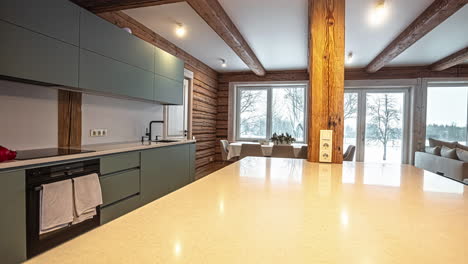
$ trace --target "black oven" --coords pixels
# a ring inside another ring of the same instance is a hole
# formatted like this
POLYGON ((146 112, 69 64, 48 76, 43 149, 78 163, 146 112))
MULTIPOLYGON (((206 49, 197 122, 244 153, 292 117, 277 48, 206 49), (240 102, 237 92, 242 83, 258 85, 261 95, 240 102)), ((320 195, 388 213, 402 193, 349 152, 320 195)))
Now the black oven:
POLYGON ((51 232, 40 235, 40 226, 39 222, 40 212, 40 193, 43 184, 55 182, 82 176, 94 173, 99 173, 100 169, 100 163, 99 159, 90 160, 37 168, 26 170, 26 214, 27 218, 26 222, 27 226, 27 257, 30 258, 41 253, 66 241, 92 229, 100 225, 100 214, 99 207, 96 208, 97 214, 92 218, 77 224, 68 226, 51 232))

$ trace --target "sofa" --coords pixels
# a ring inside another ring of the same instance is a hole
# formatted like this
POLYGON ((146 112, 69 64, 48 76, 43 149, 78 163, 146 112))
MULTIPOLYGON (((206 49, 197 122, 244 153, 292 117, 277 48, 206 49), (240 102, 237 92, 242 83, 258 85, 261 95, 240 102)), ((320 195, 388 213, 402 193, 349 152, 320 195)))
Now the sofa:
POLYGON ((447 142, 434 139, 429 139, 429 147, 426 147, 425 152, 415 152, 415 166, 422 169, 462 182, 468 183, 468 160, 466 160, 466 154, 468 151, 468 147, 460 144, 457 142, 447 142))

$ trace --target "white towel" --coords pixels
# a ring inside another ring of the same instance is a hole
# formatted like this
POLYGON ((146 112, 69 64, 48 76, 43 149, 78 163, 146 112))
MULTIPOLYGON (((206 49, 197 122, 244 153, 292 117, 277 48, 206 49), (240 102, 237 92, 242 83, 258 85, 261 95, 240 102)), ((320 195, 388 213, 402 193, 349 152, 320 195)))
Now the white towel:
POLYGON ((73 221, 73 188, 71 179, 42 185, 42 190, 40 194, 40 234, 42 234, 56 230, 66 226, 73 221))
POLYGON ((84 212, 79 216, 78 217, 75 213, 74 216, 74 218, 72 224, 72 225, 80 223, 86 220, 91 219, 97 214, 96 209, 95 207, 84 212))
POLYGON ((73 186, 74 190, 73 194, 75 211, 74 212, 75 219, 74 223, 77 223, 93 217, 96 213, 95 208, 103 203, 101 189, 99 180, 99 176, 95 173, 89 175, 75 178, 73 178, 73 186))

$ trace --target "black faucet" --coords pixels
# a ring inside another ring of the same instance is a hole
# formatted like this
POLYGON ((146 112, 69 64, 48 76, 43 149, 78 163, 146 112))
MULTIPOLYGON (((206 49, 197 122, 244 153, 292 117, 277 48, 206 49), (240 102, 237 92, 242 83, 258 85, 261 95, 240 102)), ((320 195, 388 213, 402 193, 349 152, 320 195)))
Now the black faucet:
MULTIPOLYGON (((152 141, 152 126, 154 123, 158 123, 162 124, 165 122, 163 121, 151 121, 149 124, 149 133, 145 134, 149 137, 149 141, 152 141)), ((158 138, 157 138, 158 136, 156 136, 156 140, 158 140, 158 138)))

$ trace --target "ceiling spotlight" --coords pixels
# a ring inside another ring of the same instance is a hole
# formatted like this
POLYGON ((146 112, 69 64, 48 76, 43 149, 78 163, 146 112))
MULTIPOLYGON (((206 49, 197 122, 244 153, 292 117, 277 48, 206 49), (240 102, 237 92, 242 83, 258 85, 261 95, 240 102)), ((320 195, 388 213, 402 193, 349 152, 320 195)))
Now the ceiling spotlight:
POLYGON ((185 36, 186 32, 186 30, 183 24, 179 23, 177 23, 176 31, 175 31, 177 36, 181 37, 185 36))
POLYGON ((226 60, 224 59, 220 59, 221 63, 221 66, 224 68, 228 67, 227 66, 226 60))
POLYGON ((387 4, 385 0, 378 0, 375 4, 370 13, 369 18, 371 24, 374 25, 379 25, 383 23, 381 22, 384 22, 388 15, 388 2, 387 4))
POLYGON ((346 64, 351 64, 353 60, 353 52, 349 52, 346 56, 346 64))
POLYGON ((122 28, 123 30, 130 34, 132 34, 132 30, 130 29, 131 28, 126 27, 122 28))

